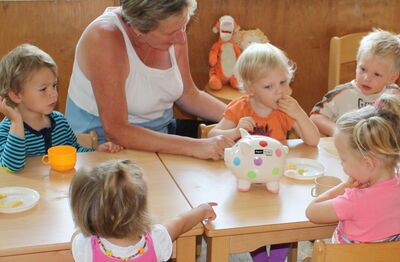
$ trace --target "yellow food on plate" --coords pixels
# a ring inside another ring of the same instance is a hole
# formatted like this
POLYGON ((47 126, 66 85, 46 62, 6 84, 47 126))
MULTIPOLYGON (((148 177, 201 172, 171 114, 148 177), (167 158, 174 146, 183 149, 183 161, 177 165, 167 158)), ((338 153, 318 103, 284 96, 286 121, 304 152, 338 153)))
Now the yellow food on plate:
POLYGON ((8 203, 7 207, 10 208, 14 208, 19 206, 23 204, 24 203, 23 200, 14 200, 16 201, 12 201, 8 203))
POLYGON ((0 201, 0 208, 4 208, 4 206, 3 202, 0 201))
POLYGON ((288 164, 287 169, 292 170, 296 170, 297 169, 297 165, 295 164, 288 164))
POLYGON ((7 196, 7 194, 1 193, 0 194, 0 199, 6 198, 7 196))

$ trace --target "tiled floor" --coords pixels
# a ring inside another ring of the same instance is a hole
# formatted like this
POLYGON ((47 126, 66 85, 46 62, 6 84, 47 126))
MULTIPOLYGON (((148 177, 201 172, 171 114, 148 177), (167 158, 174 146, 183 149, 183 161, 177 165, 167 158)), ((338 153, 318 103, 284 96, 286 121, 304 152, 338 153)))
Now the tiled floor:
MULTIPOLYGON (((311 256, 312 250, 312 243, 308 241, 302 241, 304 242, 299 242, 298 247, 298 257, 297 261, 300 262, 304 258, 308 256, 311 256)), ((249 254, 250 253, 242 253, 238 254, 234 254, 230 255, 230 257, 229 261, 232 262, 252 262, 252 260, 249 254)), ((201 255, 202 256, 198 257, 197 262, 206 262, 206 244, 203 240, 202 251, 201 255)))

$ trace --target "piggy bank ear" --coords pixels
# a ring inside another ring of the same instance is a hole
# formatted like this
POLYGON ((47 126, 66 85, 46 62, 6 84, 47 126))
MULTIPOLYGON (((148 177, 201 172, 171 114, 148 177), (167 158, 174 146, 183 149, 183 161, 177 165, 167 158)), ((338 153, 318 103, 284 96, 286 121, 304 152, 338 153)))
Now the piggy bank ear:
POLYGON ((250 135, 248 134, 250 133, 246 132, 248 131, 242 128, 240 128, 239 131, 241 135, 241 138, 243 138, 250 135))
POLYGON ((286 156, 287 153, 288 155, 289 149, 287 146, 283 146, 283 150, 286 156))
POLYGON ((244 155, 246 155, 246 156, 250 154, 252 149, 250 144, 249 141, 239 141, 238 143, 239 147, 239 151, 244 155))

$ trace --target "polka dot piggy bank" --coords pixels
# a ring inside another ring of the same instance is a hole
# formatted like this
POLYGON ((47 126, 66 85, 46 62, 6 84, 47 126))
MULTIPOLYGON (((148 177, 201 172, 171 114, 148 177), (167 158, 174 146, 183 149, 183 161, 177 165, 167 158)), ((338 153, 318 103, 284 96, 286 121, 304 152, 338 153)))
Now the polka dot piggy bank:
POLYGON ((274 193, 279 193, 279 181, 282 176, 284 171, 286 158, 288 151, 288 147, 283 145, 278 141, 272 138, 266 136, 250 135, 245 129, 240 129, 241 138, 233 147, 225 149, 224 156, 225 164, 233 173, 237 178, 238 191, 248 191, 252 183, 265 183, 267 190, 274 193))

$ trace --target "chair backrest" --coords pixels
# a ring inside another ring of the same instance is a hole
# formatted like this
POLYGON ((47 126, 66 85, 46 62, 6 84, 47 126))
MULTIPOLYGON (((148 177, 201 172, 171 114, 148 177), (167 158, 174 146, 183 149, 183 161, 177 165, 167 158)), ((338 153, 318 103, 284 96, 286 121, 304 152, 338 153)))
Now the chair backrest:
POLYGON ((314 244, 312 256, 312 262, 323 262, 350 261, 355 262, 359 261, 366 262, 376 262, 383 261, 381 262, 392 261, 400 261, 400 241, 390 242, 375 243, 355 244, 327 244, 322 240, 316 240, 314 244))
POLYGON ((340 74, 341 70, 341 65, 346 63, 355 62, 359 44, 362 38, 368 34, 367 32, 361 32, 359 33, 354 33, 346 35, 339 37, 335 36, 331 38, 330 42, 329 65, 328 86, 328 90, 332 89, 341 83, 340 74))
POLYGON ((78 142, 81 146, 89 148, 97 148, 98 144, 98 136, 96 132, 95 131, 91 131, 88 133, 79 133, 75 134, 78 142))
POLYGON ((199 125, 199 137, 202 138, 207 138, 209 131, 216 126, 216 124, 206 125, 202 123, 202 124, 199 125))

